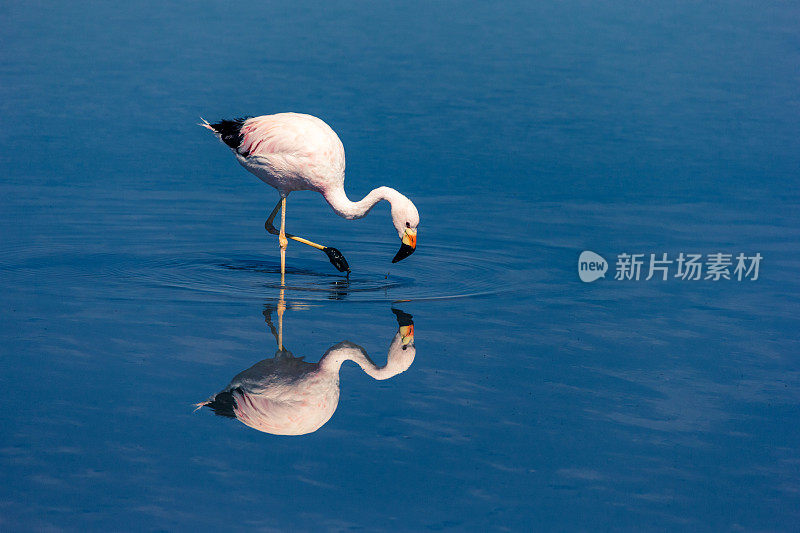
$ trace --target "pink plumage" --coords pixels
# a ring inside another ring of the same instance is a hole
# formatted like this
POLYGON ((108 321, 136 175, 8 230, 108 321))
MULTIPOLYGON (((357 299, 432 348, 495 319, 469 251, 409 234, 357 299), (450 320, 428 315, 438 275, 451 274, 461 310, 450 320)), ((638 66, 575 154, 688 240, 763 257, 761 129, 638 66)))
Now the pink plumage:
MULTIPOLYGON (((332 128, 322 120, 311 115, 295 113, 280 113, 272 115, 222 121, 212 124, 204 120, 202 125, 215 133, 231 149, 242 166, 266 183, 277 189, 280 194, 285 215, 285 200, 291 191, 309 190, 319 192, 337 214, 347 219, 356 219, 365 216, 375 204, 383 200, 390 202, 393 224, 402 242, 401 249, 392 261, 396 262, 408 256, 416 249, 416 238, 419 216, 417 209, 408 197, 389 187, 377 187, 358 202, 350 201, 344 190, 345 156, 342 142, 332 128)), ((323 250, 335 250, 289 234, 289 238, 323 250)), ((282 275, 286 239, 283 227, 284 214, 281 227, 282 275)), ((268 222, 268 229, 279 207, 277 205, 268 222)), ((332 263, 337 264, 329 252, 332 263)))

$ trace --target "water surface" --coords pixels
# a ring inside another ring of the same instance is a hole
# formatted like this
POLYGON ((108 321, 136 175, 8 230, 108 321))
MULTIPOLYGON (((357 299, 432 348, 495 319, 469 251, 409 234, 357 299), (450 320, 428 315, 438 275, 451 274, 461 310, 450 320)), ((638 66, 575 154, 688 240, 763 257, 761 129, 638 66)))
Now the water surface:
POLYGON ((799 268, 798 14, 793 4, 578 2, 546 4, 356 3, 334 8, 307 2, 289 6, 146 3, 130 5, 35 3, 0 7, 0 137, 1 384, 5 393, 0 425, 0 529, 162 529, 379 530, 793 529, 800 518, 798 323, 799 268), (289 196, 288 230, 341 249, 354 269, 348 282, 317 251, 290 243, 283 332, 289 350, 312 364, 341 340, 359 344, 379 366, 398 327, 392 307, 413 315, 415 358, 406 371, 377 382, 350 361, 341 366, 339 404, 330 420, 313 433, 291 437, 266 434, 194 406, 277 348, 263 313, 280 304, 277 243, 262 227, 277 194, 241 169, 226 149, 196 123, 208 119, 291 110, 319 115, 339 132, 347 151, 347 189, 354 199, 383 183, 409 194, 421 213, 418 253, 395 266, 390 263, 398 242, 385 205, 355 223, 336 218, 322 199, 310 193, 289 196), (579 281, 576 257, 588 248, 612 261, 617 253, 760 253, 765 257, 758 281, 579 281))

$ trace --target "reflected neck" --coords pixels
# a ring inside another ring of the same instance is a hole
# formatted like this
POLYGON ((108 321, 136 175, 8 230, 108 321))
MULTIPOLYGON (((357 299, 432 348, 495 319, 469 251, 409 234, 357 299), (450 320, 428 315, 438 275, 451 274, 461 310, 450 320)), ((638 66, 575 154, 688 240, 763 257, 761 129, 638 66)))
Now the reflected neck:
POLYGON ((324 370, 338 374, 341 366, 347 360, 351 360, 360 366, 364 372, 374 379, 379 380, 384 380, 392 377, 406 369, 398 370, 388 365, 384 367, 378 367, 369 357, 364 349, 358 345, 348 341, 343 341, 332 347, 325 353, 319 363, 320 367, 324 370))

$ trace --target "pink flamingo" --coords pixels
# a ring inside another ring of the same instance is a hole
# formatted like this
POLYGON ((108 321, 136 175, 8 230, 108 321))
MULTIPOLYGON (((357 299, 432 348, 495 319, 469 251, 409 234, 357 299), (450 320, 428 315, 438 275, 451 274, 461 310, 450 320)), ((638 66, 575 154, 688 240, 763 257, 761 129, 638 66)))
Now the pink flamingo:
POLYGON ((280 336, 271 322, 270 309, 264 312, 265 319, 277 341, 279 348, 274 357, 263 360, 236 375, 222 391, 195 405, 197 409, 207 406, 218 415, 237 419, 256 430, 277 435, 302 435, 316 431, 330 419, 337 408, 340 395, 339 372, 343 363, 348 360, 354 361, 373 379, 386 380, 408 369, 415 359, 414 326, 412 316, 393 308, 397 319, 398 330, 389 346, 386 365, 378 367, 369 357, 363 347, 348 341, 341 342, 328 349, 318 363, 309 363, 284 348, 280 336))
POLYGON ((363 218, 381 199, 390 202, 392 220, 401 240, 401 247, 393 259, 394 264, 415 252, 419 215, 414 203, 395 189, 383 186, 373 190, 358 202, 350 201, 344 190, 345 155, 342 142, 332 128, 319 118, 307 114, 281 113, 250 118, 225 120, 212 124, 204 120, 202 125, 216 134, 232 151, 242 166, 260 179, 278 190, 281 198, 264 225, 271 234, 279 236, 281 263, 281 283, 284 284, 285 266, 285 254, 288 238, 321 250, 327 254, 332 264, 341 272, 350 272, 349 264, 338 250, 285 232, 286 200, 291 191, 308 190, 320 192, 336 214, 349 220, 363 218), (274 228, 273 222, 278 210, 282 211, 280 232, 274 228))

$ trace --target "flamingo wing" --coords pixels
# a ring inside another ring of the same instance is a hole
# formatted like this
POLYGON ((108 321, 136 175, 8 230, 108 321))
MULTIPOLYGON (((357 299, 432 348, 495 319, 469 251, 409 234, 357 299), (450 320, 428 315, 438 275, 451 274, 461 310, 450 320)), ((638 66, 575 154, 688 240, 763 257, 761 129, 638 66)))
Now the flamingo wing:
POLYGON ((279 154, 307 155, 321 149, 322 151, 334 147, 341 146, 341 142, 331 128, 321 120, 313 116, 294 113, 279 113, 279 114, 221 120, 217 123, 203 125, 217 134, 224 143, 244 157, 255 155, 265 156, 279 154))
POLYGON ((265 156, 281 154, 288 155, 288 154, 303 155, 309 151, 310 143, 314 140, 312 134, 302 121, 281 115, 267 115, 246 120, 243 124, 240 133, 242 138, 238 150, 245 158, 251 155, 258 156, 265 156))
POLYGON ((232 149, 246 168, 274 187, 285 191, 308 189, 321 191, 329 187, 332 180, 339 183, 343 181, 345 166, 344 148, 337 134, 321 119, 309 115, 294 113, 280 113, 271 115, 224 120, 214 124, 204 123, 205 127, 211 130, 232 149))

